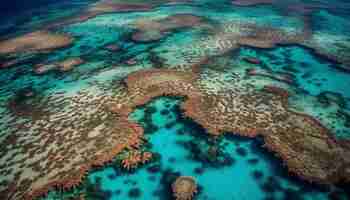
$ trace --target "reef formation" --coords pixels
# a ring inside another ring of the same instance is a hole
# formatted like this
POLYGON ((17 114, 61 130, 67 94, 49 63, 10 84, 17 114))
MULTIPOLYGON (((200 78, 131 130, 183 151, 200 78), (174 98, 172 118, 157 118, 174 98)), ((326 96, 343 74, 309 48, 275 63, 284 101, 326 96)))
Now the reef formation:
POLYGON ((174 30, 181 28, 188 28, 205 24, 204 23, 202 18, 188 14, 176 14, 158 21, 146 20, 142 20, 135 22, 135 26, 137 30, 132 36, 132 39, 137 42, 153 42, 161 39, 165 37, 166 35, 174 30))
POLYGON ((232 5, 247 7, 251 6, 266 5, 270 5, 279 10, 286 15, 300 15, 304 19, 304 23, 309 27, 307 28, 310 33, 315 31, 308 39, 298 43, 304 45, 313 49, 319 54, 335 61, 342 63, 341 68, 345 70, 349 70, 350 65, 347 53, 350 45, 347 40, 341 42, 340 41, 341 45, 339 45, 339 41, 337 37, 333 37, 333 39, 330 39, 335 32, 331 30, 326 31, 325 33, 321 33, 315 30, 309 26, 311 22, 317 20, 316 15, 322 18, 322 14, 319 13, 315 15, 319 9, 326 10, 330 12, 336 12, 342 9, 348 9, 349 5, 348 2, 340 1, 335 4, 331 5, 326 2, 328 1, 316 1, 302 2, 304 1, 295 2, 289 1, 283 2, 275 0, 236 0, 232 1, 232 5), (327 43, 329 46, 324 45, 327 43), (328 48, 331 46, 333 48, 328 48))
POLYGON ((122 103, 116 104, 121 107, 121 113, 129 113, 132 109, 131 108, 137 105, 142 105, 154 97, 163 95, 182 96, 188 97, 182 106, 185 116, 189 117, 204 127, 211 134, 215 136, 228 132, 249 137, 263 136, 266 142, 265 146, 284 160, 290 171, 312 182, 325 183, 330 183, 345 180, 349 181, 349 160, 347 160, 349 153, 348 147, 342 145, 329 133, 327 129, 314 119, 306 115, 296 113, 289 111, 287 106, 288 92, 282 89, 271 86, 265 88, 261 91, 256 91, 246 88, 242 89, 238 88, 213 95, 206 93, 197 82, 196 78, 199 75, 193 72, 189 73, 167 70, 151 70, 131 74, 126 81, 128 86, 128 90, 133 98, 128 101, 129 106, 124 107, 122 103))
POLYGON ((176 200, 189 200, 193 199, 194 196, 197 191, 197 186, 195 181, 193 177, 190 177, 182 176, 178 178, 177 178, 173 184, 172 185, 172 189, 176 200))
MULTIPOLYGON (((106 129, 95 135, 93 131, 82 131, 78 134, 73 132, 66 134, 58 140, 53 136, 54 132, 44 129, 37 133, 41 142, 35 142, 35 138, 22 140, 23 146, 27 152, 48 152, 50 165, 46 165, 46 170, 42 169, 40 160, 34 160, 30 165, 34 167, 31 176, 38 174, 37 179, 31 180, 19 175, 11 186, 7 188, 7 199, 24 197, 28 199, 42 195, 55 186, 67 189, 78 185, 91 167, 103 165, 123 150, 129 148, 134 149, 142 140, 142 127, 128 120, 128 116, 136 106, 143 105, 155 97, 166 95, 187 97, 182 106, 185 116, 191 118, 205 128, 215 137, 227 132, 249 137, 263 136, 265 140, 265 146, 281 158, 288 167, 290 172, 298 175, 308 181, 322 183, 335 183, 341 181, 349 181, 349 146, 344 142, 339 142, 319 123, 314 119, 306 115, 289 111, 287 106, 288 92, 282 89, 271 86, 259 91, 253 89, 238 87, 214 94, 209 92, 201 82, 205 75, 201 73, 199 66, 194 66, 192 72, 183 72, 169 69, 159 70, 143 70, 130 74, 125 80, 126 88, 121 90, 118 97, 114 99, 96 100, 98 104, 90 104, 99 109, 107 109, 111 111, 110 116, 99 116, 103 118, 112 117, 112 123, 100 125, 98 129, 106 129), (44 143, 50 144, 56 142, 63 143, 57 149, 44 143)), ((13 135, 6 138, 7 148, 11 149, 13 145, 18 145, 21 138, 13 135)), ((76 120, 69 119, 72 124, 76 120)), ((26 158, 27 162, 32 160, 26 158)))
MULTIPOLYGON (((125 79, 126 88, 121 90, 118 97, 114 99, 97 100, 97 109, 107 109, 111 111, 110 116, 100 116, 101 118, 112 117, 112 124, 104 124, 98 128, 109 130, 96 135, 91 132, 81 131, 88 134, 74 134, 68 132, 60 137, 59 142, 52 134, 56 133, 49 129, 38 132, 38 144, 35 138, 30 139, 30 137, 20 141, 21 137, 10 136, 6 138, 7 148, 11 149, 13 145, 22 144, 26 152, 49 152, 48 164, 44 171, 39 160, 33 160, 31 176, 37 174, 37 178, 33 180, 27 179, 24 175, 16 177, 16 181, 9 186, 5 194, 10 195, 4 198, 19 198, 24 195, 28 199, 45 194, 50 188, 57 187, 67 189, 78 185, 91 167, 103 165, 123 150, 127 148, 131 148, 142 141, 142 127, 128 120, 128 116, 136 106, 143 105, 153 98, 165 95, 187 97, 182 107, 185 116, 189 117, 204 127, 215 138, 226 132, 249 137, 263 136, 265 140, 265 146, 281 158, 288 167, 290 172, 298 175, 308 181, 320 183, 335 183, 341 181, 349 181, 349 146, 337 141, 318 121, 306 115, 290 111, 287 106, 288 92, 280 88, 270 86, 258 91, 247 86, 243 88, 237 87, 214 93, 207 89, 202 82, 206 77, 201 71, 200 65, 194 65, 191 73, 168 69, 141 70, 131 74, 125 79), (53 142, 63 143, 62 149, 45 144, 51 144, 53 142), (113 126, 108 129, 104 126, 113 126)), ((76 121, 72 119, 66 119, 72 123, 76 121)), ((30 161, 31 153, 26 162, 30 161)))
POLYGON ((0 54, 22 53, 31 52, 48 52, 54 49, 65 47, 72 43, 72 39, 68 36, 58 34, 54 34, 47 31, 38 31, 31 33, 1 42, 0 45, 0 54))
POLYGON ((57 49, 67 47, 72 44, 73 38, 67 35, 56 33, 51 32, 46 30, 34 31, 36 32, 29 33, 16 37, 6 40, 0 42, 0 56, 4 57, 0 62, 0 68, 7 68, 19 64, 28 58, 29 58, 31 54, 44 53, 49 53, 57 49))

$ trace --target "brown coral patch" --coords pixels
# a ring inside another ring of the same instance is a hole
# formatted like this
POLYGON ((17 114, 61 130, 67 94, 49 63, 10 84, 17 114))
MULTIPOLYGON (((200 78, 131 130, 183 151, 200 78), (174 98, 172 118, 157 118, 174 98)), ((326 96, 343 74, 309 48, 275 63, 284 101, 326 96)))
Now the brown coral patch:
MULTIPOLYGON (((1 176, 0 185, 0 199, 31 199, 45 194, 51 189, 58 187, 64 189, 68 189, 79 184, 91 167, 103 165, 124 149, 137 145, 139 137, 143 135, 142 128, 138 125, 108 111, 104 106, 112 99, 107 95, 96 91, 92 93, 80 92, 77 96, 63 98, 59 95, 50 97, 50 101, 44 100, 48 105, 41 103, 37 106, 43 106, 51 112, 41 114, 37 120, 23 120, 20 122, 13 120, 8 122, 15 126, 16 130, 4 135, 1 143, 3 147, 0 152, 1 163, 0 172, 1 176), (68 107, 56 106, 68 103, 68 107), (54 107, 50 106, 52 104, 56 105, 54 107)), ((16 106, 16 111, 23 111, 22 107, 16 106)), ((31 94, 25 93, 28 97, 28 101, 32 99, 31 94)))
POLYGON ((59 62, 50 63, 42 64, 38 64, 34 66, 34 73, 40 75, 47 73, 51 71, 58 70, 62 72, 66 72, 72 70, 73 68, 78 66, 84 63, 84 60, 78 57, 73 57, 75 58, 69 58, 59 62))
MULTIPOLYGON (((339 63, 336 67, 343 70, 348 71, 350 70, 350 57, 348 51, 349 48, 345 45, 341 44, 342 48, 335 44, 330 44, 335 46, 330 50, 329 45, 325 44, 322 44, 322 41, 318 41, 312 38, 312 13, 321 10, 325 10, 336 13, 340 9, 349 9, 349 4, 344 2, 340 2, 337 4, 326 4, 322 2, 315 1, 311 2, 296 2, 294 1, 284 2, 273 0, 236 0, 231 3, 237 6, 252 6, 264 4, 268 4, 273 6, 280 10, 283 15, 288 16, 292 15, 297 16, 304 21, 304 37, 304 41, 300 36, 297 40, 282 43, 294 43, 302 45, 310 48, 314 50, 317 54, 321 56, 339 63), (309 40, 305 40, 306 37, 309 40)), ((261 48, 267 48, 272 47, 275 42, 271 42, 276 40, 279 44, 278 40, 282 39, 286 41, 290 40, 281 35, 278 36, 279 33, 274 33, 273 37, 270 36, 266 39, 255 37, 244 38, 242 41, 242 44, 249 45, 261 48), (267 40, 267 42, 263 41, 267 40)), ((263 32, 261 35, 265 35, 263 32)))
POLYGON ((34 66, 34 73, 40 75, 47 73, 53 70, 56 70, 58 66, 56 65, 58 64, 38 64, 34 66))
POLYGON ((261 62, 258 58, 252 57, 245 57, 244 60, 245 61, 248 63, 256 65, 260 65, 261 63, 261 62))
POLYGON ((0 54, 23 53, 28 52, 49 52, 56 49, 69 46, 73 42, 72 38, 66 35, 58 34, 49 32, 44 30, 42 31, 38 31, 30 33, 17 37, 0 42, 0 54))
POLYGON ((135 0, 131 1, 119 0, 118 1, 112 0, 103 0, 93 4, 79 14, 72 16, 63 18, 49 24, 44 27, 49 28, 56 28, 61 27, 67 25, 83 22, 102 14, 117 12, 124 12, 145 11, 149 11, 158 6, 162 4, 171 3, 176 3, 187 2, 187 0, 166 0, 158 1, 159 0, 146 1, 148 2, 135 0))
POLYGON ((213 26, 207 26, 208 29, 213 31, 211 35, 207 37, 203 38, 196 43, 190 44, 190 48, 196 48, 197 53, 202 57, 204 56, 208 56, 208 50, 214 50, 216 55, 223 55, 238 48, 242 46, 249 46, 259 48, 273 48, 280 44, 280 45, 287 44, 299 44, 309 39, 311 33, 308 25, 306 22, 300 30, 296 30, 292 32, 287 31, 267 25, 260 25, 252 23, 242 23, 238 21, 234 21, 225 23, 220 26, 215 28, 215 30, 213 26))
POLYGON ((116 52, 121 50, 122 49, 119 45, 115 44, 108 44, 110 45, 106 45, 104 48, 109 51, 112 52, 116 52))
POLYGON ((146 162, 150 161, 152 157, 152 153, 148 152, 142 152, 138 150, 132 150, 128 152, 126 157, 122 160, 122 167, 125 169, 130 170, 136 168, 141 164, 145 164, 146 162))
POLYGON ((248 31, 243 34, 245 35, 240 36, 237 41, 240 45, 245 45, 260 48, 271 48, 278 44, 290 44, 303 42, 305 40, 310 37, 307 27, 303 27, 305 28, 299 33, 289 35, 289 34, 283 31, 276 28, 265 26, 266 27, 261 27, 251 24, 247 24, 242 27, 248 31))
MULTIPOLYGON (((33 199, 40 196, 47 194, 50 189, 55 188, 61 188, 67 190, 78 186, 87 174, 88 170, 94 167, 100 167, 111 161, 116 155, 124 150, 124 149, 132 147, 135 145, 135 141, 137 144, 140 137, 138 137, 143 135, 143 129, 136 124, 134 124, 125 119, 120 119, 115 121, 115 126, 118 127, 118 131, 123 130, 123 136, 118 139, 114 141, 114 145, 107 145, 110 146, 114 146, 114 147, 105 151, 95 152, 89 157, 91 158, 86 157, 87 160, 83 163, 76 169, 72 169, 71 173, 65 175, 66 178, 61 179, 61 178, 55 181, 51 181, 47 184, 38 188, 32 188, 31 192, 28 192, 25 197, 27 199, 33 199)), ((56 159, 55 162, 59 162, 56 159)))
POLYGON ((144 43, 148 42, 152 42, 157 41, 163 38, 166 34, 164 34, 157 30, 148 30, 150 31, 146 31, 142 32, 138 31, 132 34, 132 40, 138 42, 144 42, 144 43))
POLYGON ((69 58, 71 59, 67 59, 57 64, 59 69, 59 70, 64 72, 72 70, 73 68, 80 65, 84 63, 84 62, 85 61, 80 58, 69 58))
POLYGON ((132 34, 132 39, 137 42, 150 42, 159 40, 166 36, 170 32, 176 29, 180 28, 193 27, 198 26, 204 23, 204 20, 200 17, 188 14, 177 14, 158 20, 139 20, 134 24, 137 31, 132 34))
POLYGON ((172 187, 173 195, 175 196, 176 200, 191 200, 197 192, 197 187, 196 182, 194 178, 185 176, 180 176, 182 177, 177 178, 173 184, 172 183, 172 187))
POLYGON ((334 182, 343 178, 343 175, 334 176, 338 170, 342 170, 344 163, 348 162, 347 158, 348 150, 339 145, 326 128, 313 118, 307 115, 292 112, 288 110, 288 92, 282 89, 274 87, 267 87, 262 91, 257 91, 251 90, 245 91, 227 91, 227 93, 212 95, 207 94, 195 83, 196 75, 189 73, 176 72, 168 70, 152 70, 148 71, 137 72, 129 76, 127 80, 128 89, 131 96, 133 96, 133 104, 139 105, 147 102, 153 97, 161 95, 177 95, 186 96, 187 99, 182 106, 185 116, 189 117, 204 127, 211 134, 218 136, 225 132, 229 132, 250 137, 261 135, 265 138, 266 146, 282 158, 292 173, 296 174, 305 179, 313 182, 326 183, 334 182))
POLYGON ((113 1, 109 0, 103 0, 105 1, 100 1, 92 5, 88 8, 84 10, 80 13, 73 16, 66 17, 50 23, 45 25, 44 27, 50 29, 57 28, 68 25, 73 24, 80 23, 88 20, 102 14, 117 12, 121 12, 142 11, 148 11, 154 8, 152 6, 148 4, 139 4, 117 3, 113 3, 113 1))

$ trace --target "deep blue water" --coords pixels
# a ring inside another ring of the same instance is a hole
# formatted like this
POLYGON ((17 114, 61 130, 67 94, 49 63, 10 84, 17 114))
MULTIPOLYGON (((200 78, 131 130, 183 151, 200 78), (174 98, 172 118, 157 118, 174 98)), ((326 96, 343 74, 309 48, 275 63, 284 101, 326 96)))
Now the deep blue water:
MULTIPOLYGON (((28 32, 32 29, 30 23, 37 20, 42 20, 43 22, 46 20, 50 21, 72 15, 87 6, 89 3, 96 2, 96 0, 63 0, 59 1, 53 0, 16 0, 8 1, 10 0, 5 0, 0 3, 0 38, 6 38, 10 35, 14 34, 22 30, 24 32, 28 32)), ((33 28, 41 28, 36 26, 33 28)))
POLYGON ((29 1, 13 0, 9 1, 7 0, 3 0, 0 7, 1 14, 2 16, 9 15, 14 15, 19 14, 24 11, 38 8, 48 6, 46 5, 57 3, 57 1, 53 0, 37 0, 29 1))

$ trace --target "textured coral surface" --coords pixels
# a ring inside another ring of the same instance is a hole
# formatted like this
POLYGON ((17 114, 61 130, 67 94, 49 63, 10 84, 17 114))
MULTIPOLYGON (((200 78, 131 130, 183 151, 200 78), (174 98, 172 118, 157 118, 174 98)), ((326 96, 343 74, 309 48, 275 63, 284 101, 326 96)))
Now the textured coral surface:
POLYGON ((295 173, 308 180, 318 182, 331 182, 349 178, 348 170, 348 161, 349 149, 342 147, 328 132, 328 130, 315 120, 307 116, 294 113, 290 111, 286 107, 288 93, 280 88, 271 87, 267 87, 260 91, 255 91, 248 88, 236 88, 232 90, 222 91, 218 94, 210 95, 203 91, 200 84, 197 85, 195 79, 191 84, 191 79, 199 75, 178 72, 162 71, 152 71, 138 72, 129 76, 127 80, 128 87, 137 105, 143 104, 151 98, 161 95, 176 95, 185 96, 189 99, 182 105, 185 115, 193 119, 214 135, 219 135, 226 132, 230 132, 250 137, 254 137, 258 135, 263 135, 266 142, 266 147, 277 153, 286 163, 290 171, 295 173))
POLYGON ((177 200, 191 200, 194 196, 194 195, 197 191, 196 187, 196 183, 193 177, 180 177, 176 179, 176 181, 172 184, 172 188, 175 196, 177 200))
POLYGON ((26 52, 35 51, 49 51, 58 48, 65 47, 72 43, 72 39, 69 37, 64 35, 54 34, 51 33, 46 31, 37 31, 32 33, 31 33, 15 38, 4 41, 0 43, 0 54, 22 53, 26 52))

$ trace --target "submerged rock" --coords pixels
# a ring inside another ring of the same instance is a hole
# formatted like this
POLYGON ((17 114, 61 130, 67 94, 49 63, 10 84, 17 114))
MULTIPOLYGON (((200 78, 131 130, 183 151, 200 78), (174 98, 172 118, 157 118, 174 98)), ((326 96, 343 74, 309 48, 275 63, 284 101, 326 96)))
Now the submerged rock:
POLYGON ((121 50, 121 47, 116 44, 110 44, 106 46, 105 45, 105 49, 111 52, 116 52, 121 50))
POLYGON ((142 31, 135 32, 132 36, 132 40, 138 42, 152 42, 157 41, 163 38, 165 34, 159 31, 155 30, 147 30, 149 31, 140 32, 142 31))
POLYGON ((76 58, 70 58, 57 63, 39 64, 37 64, 34 68, 34 72, 39 75, 47 73, 51 71, 56 70, 63 72, 69 71, 73 69, 75 67, 80 65, 84 63, 84 59, 83 61, 82 59, 78 57, 76 58))
POLYGON ((137 60, 133 58, 126 61, 127 66, 128 65, 136 65, 137 64, 137 60))
POLYGON ((39 65, 35 65, 34 69, 34 73, 39 75, 47 73, 53 70, 57 69, 58 66, 55 64, 37 64, 39 65))
POLYGON ((257 65, 261 64, 261 62, 258 58, 252 57, 245 57, 244 60, 245 61, 248 63, 257 65))
POLYGON ((176 181, 172 184, 172 188, 173 194, 176 200, 191 200, 197 192, 197 185, 195 179, 191 177, 185 176, 180 176, 180 177, 176 179, 176 181))
POLYGON ((133 188, 128 192, 128 196, 131 198, 137 198, 141 196, 141 190, 138 188, 133 188))
POLYGON ((67 59, 59 63, 58 64, 59 70, 65 72, 65 71, 69 71, 71 70, 75 67, 84 63, 84 61, 80 58, 69 58, 71 59, 67 59))

